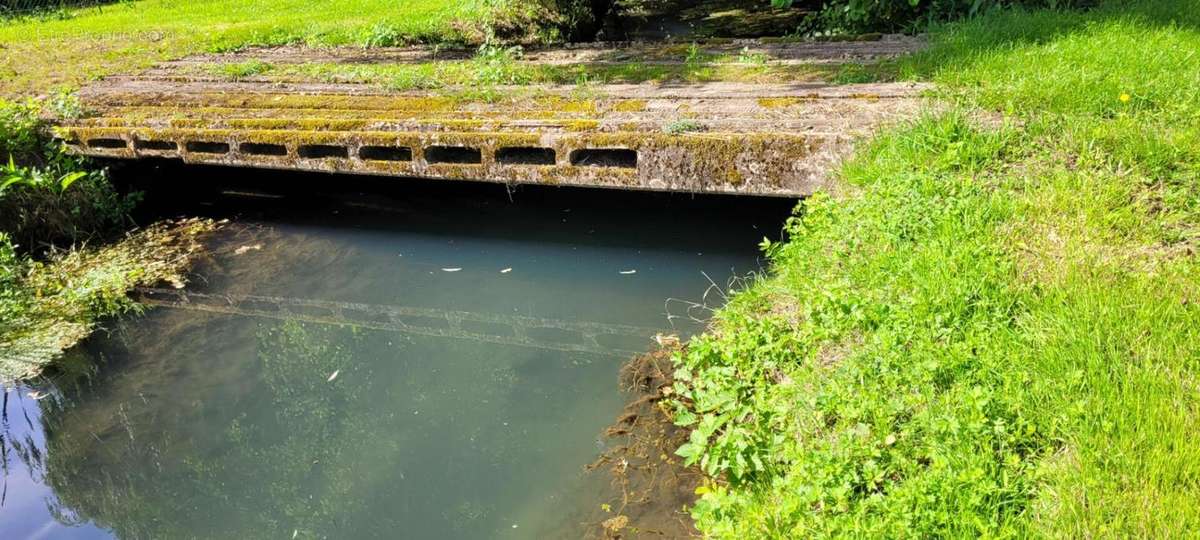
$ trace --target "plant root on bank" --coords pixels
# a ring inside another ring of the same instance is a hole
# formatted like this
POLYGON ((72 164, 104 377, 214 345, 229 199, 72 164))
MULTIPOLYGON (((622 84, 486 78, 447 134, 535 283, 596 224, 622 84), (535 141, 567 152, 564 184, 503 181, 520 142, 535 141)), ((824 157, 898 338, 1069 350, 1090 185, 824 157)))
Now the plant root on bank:
POLYGON ((685 508, 696 499, 695 491, 704 478, 698 469, 684 467, 674 451, 687 440, 688 431, 674 424, 670 414, 659 404, 670 392, 673 385, 671 357, 679 348, 669 347, 637 357, 622 367, 620 377, 622 388, 633 397, 612 425, 605 430, 604 437, 614 444, 585 469, 590 471, 607 469, 611 476, 610 491, 604 503, 589 516, 587 537, 611 539, 652 537, 679 538, 699 536, 685 508))

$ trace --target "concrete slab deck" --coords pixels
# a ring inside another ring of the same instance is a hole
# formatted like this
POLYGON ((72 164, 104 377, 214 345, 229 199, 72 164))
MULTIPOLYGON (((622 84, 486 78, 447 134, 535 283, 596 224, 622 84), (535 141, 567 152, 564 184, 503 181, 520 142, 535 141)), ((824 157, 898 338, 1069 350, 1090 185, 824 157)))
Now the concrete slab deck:
MULTIPOLYGON (((828 173, 858 138, 886 123, 916 114, 923 85, 908 83, 838 84, 807 82, 758 84, 731 82, 497 86, 485 89, 458 87, 426 91, 394 91, 376 83, 257 78, 230 80, 203 74, 196 66, 269 58, 294 62, 380 63, 418 61, 408 57, 431 52, 413 50, 284 50, 262 50, 168 62, 137 75, 109 78, 79 92, 87 115, 60 123, 58 134, 79 154, 114 158, 175 158, 191 163, 510 183, 566 185, 648 190, 788 196, 806 195, 828 183, 828 173)), ((859 55, 890 55, 915 46, 884 41, 885 48, 840 44, 841 53, 806 45, 772 44, 772 61, 792 62, 848 55, 845 47, 856 47, 859 55)), ((636 53, 636 47, 541 50, 542 59, 636 53)))

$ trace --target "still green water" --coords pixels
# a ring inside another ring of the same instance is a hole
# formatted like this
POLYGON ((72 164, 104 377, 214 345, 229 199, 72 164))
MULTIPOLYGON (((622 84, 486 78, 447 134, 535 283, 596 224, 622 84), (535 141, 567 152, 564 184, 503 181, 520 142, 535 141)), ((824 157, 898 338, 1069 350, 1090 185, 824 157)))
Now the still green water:
POLYGON ((188 211, 236 208, 233 223, 211 242, 212 253, 186 291, 148 291, 149 311, 114 322, 66 358, 55 374, 5 393, 3 424, 4 493, 0 506, 0 538, 574 538, 583 535, 585 510, 604 501, 607 478, 582 471, 606 444, 599 437, 627 399, 618 388, 617 369, 635 351, 649 349, 655 332, 690 334, 707 312, 679 300, 717 305, 709 286, 760 268, 755 247, 764 234, 776 231, 789 204, 586 192, 547 192, 510 199, 500 191, 464 190, 405 193, 394 198, 346 196, 278 199, 215 194, 188 211))

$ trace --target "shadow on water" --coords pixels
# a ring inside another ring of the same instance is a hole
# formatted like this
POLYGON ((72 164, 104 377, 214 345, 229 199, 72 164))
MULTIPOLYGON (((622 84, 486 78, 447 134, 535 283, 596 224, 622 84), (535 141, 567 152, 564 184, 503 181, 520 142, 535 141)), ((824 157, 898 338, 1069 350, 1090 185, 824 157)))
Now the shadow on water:
POLYGON ((184 214, 231 218, 186 291, 161 292, 155 309, 106 324, 106 329, 69 354, 46 379, 7 392, 3 436, 6 489, 0 509, 0 537, 125 538, 530 538, 576 536, 589 524, 572 522, 581 507, 595 506, 608 479, 582 470, 606 449, 601 434, 623 407, 616 373, 630 352, 649 348, 653 332, 688 334, 700 328, 686 316, 671 319, 669 298, 699 300, 711 284, 759 269, 756 242, 775 233, 794 202, 529 187, 509 192, 504 186, 161 166, 126 169, 117 177, 147 192, 141 221, 184 214))
POLYGON ((749 238, 755 243, 764 236, 777 236, 783 220, 795 205, 795 199, 537 186, 509 186, 493 183, 413 179, 180 165, 170 161, 133 162, 116 175, 116 180, 147 194, 139 216, 144 220, 180 215, 193 215, 307 223, 359 229, 396 230, 487 239, 525 239, 534 231, 538 241, 637 248, 676 245, 682 248, 712 246, 711 238, 749 238))

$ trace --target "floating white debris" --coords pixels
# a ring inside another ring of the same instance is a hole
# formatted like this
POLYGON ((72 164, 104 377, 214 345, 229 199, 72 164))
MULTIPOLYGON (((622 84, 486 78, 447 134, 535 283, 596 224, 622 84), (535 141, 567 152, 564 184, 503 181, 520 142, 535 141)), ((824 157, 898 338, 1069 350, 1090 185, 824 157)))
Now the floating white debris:
POLYGON ((336 370, 328 377, 327 382, 331 382, 335 380, 339 374, 340 370, 336 370))
POLYGON ((49 394, 38 391, 33 391, 26 394, 31 398, 35 400, 40 400, 48 396, 49 394))
POLYGON ((298 529, 294 529, 293 533, 292 538, 293 539, 297 538, 298 533, 298 529))
POLYGON ((654 340, 659 346, 668 347, 674 347, 679 345, 680 341, 678 336, 673 334, 669 334, 656 333, 654 340))
POLYGON ((629 275, 636 274, 637 270, 636 269, 632 269, 630 270, 624 270, 619 272, 620 274, 625 275, 629 275))
POLYGON ((451 268, 442 268, 441 270, 445 272, 458 272, 462 270, 462 268, 458 267, 455 267, 451 268))
POLYGON ((246 245, 238 247, 234 252, 235 255, 241 255, 246 253, 252 250, 257 251, 262 249, 262 244, 255 244, 253 245, 246 245))
POLYGON ((509 268, 505 268, 500 271, 500 273, 504 274, 509 273, 513 270, 512 269, 510 266, 509 268))

